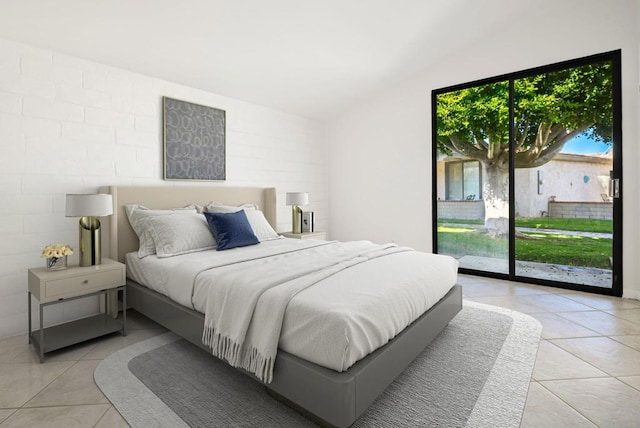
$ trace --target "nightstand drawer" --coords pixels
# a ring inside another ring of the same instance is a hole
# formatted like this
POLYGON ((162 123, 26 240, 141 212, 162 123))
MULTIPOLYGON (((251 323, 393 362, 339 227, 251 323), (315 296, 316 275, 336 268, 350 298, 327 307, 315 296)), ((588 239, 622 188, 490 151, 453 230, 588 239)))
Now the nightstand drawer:
POLYGON ((100 272, 94 272, 90 274, 64 278, 65 279, 52 280, 46 281, 44 288, 45 290, 45 297, 48 298, 81 292, 81 293, 116 287, 124 284, 124 280, 122 276, 122 270, 111 270, 100 272))
POLYGON ((125 285, 126 281, 125 265, 105 258, 100 265, 85 267, 71 266, 63 270, 48 270, 43 267, 28 269, 28 289, 40 303, 45 303, 84 294, 117 287, 125 285))

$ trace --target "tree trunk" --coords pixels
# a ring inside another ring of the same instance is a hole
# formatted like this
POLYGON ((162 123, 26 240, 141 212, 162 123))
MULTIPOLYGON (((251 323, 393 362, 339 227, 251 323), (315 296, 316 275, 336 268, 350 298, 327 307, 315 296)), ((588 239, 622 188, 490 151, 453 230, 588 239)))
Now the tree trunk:
POLYGON ((508 161, 504 162, 504 156, 500 156, 498 159, 485 161, 483 163, 483 197, 485 209, 485 228, 490 236, 496 237, 508 235, 509 231, 509 184, 508 161))

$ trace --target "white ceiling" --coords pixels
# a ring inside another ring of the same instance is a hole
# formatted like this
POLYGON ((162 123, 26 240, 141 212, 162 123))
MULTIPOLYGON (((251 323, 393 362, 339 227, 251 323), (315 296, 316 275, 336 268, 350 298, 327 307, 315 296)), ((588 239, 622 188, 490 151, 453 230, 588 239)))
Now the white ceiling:
POLYGON ((504 0, 276 0, 26 0, 13 1, 3 0, 0 4, 0 37, 35 45, 87 59, 300 115, 323 120, 329 119, 343 109, 427 68, 448 53, 465 45, 492 29, 496 30, 528 2, 504 0))

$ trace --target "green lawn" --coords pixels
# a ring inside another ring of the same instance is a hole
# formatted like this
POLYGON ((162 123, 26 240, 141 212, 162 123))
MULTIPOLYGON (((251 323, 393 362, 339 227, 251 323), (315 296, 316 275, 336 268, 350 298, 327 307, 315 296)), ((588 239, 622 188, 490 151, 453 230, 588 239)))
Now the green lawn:
MULTIPOLYGON (((573 218, 560 218, 540 217, 538 218, 517 218, 515 222, 516 227, 567 230, 604 233, 612 233, 613 229, 612 221, 608 220, 573 218)), ((484 224, 484 220, 469 220, 441 218, 437 220, 439 224, 445 223, 454 224, 473 224, 480 225, 484 224)))
MULTIPOLYGON (((612 254, 612 239, 580 237, 568 235, 529 234, 528 235, 539 239, 516 239, 516 260, 566 265, 572 266, 595 267, 605 269, 610 269, 609 258, 612 254)), ((473 255, 507 259, 508 255, 508 240, 504 238, 493 238, 472 228, 438 226, 438 252, 442 254, 448 254, 458 257, 465 255, 473 255)))
POLYGON ((508 259, 508 240, 505 238, 492 238, 485 234, 476 232, 474 229, 438 226, 438 253, 443 254, 448 254, 457 257, 461 257, 465 255, 475 255, 496 258, 508 259))
POLYGON ((481 225, 484 224, 484 220, 481 219, 475 220, 457 219, 447 218, 439 218, 438 221, 439 224, 445 223, 454 224, 477 224, 481 225))
POLYGON ((612 255, 612 239, 594 238, 566 235, 545 235, 541 240, 529 240, 517 239, 515 243, 516 249, 516 260, 575 266, 590 267, 605 269, 611 269, 609 259, 612 255))

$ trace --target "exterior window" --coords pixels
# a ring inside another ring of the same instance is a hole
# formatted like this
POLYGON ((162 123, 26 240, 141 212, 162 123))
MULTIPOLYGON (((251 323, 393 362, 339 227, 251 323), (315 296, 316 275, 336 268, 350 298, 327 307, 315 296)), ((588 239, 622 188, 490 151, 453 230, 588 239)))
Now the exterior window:
POLYGON ((459 162, 448 162, 445 169, 446 181, 446 200, 477 200, 482 198, 481 187, 480 161, 461 161, 459 162))

